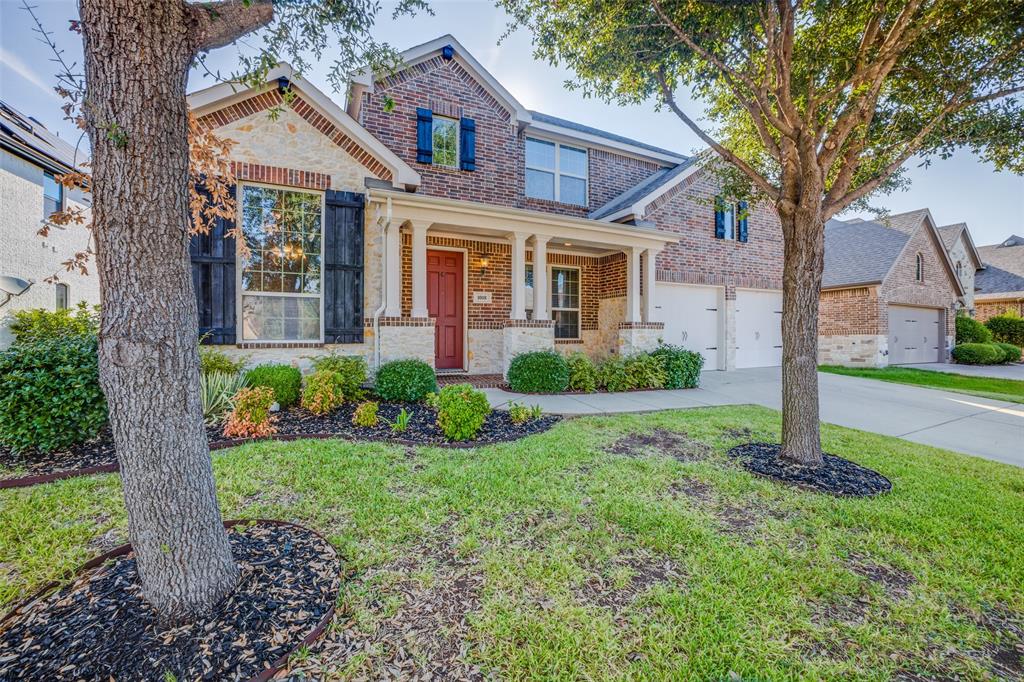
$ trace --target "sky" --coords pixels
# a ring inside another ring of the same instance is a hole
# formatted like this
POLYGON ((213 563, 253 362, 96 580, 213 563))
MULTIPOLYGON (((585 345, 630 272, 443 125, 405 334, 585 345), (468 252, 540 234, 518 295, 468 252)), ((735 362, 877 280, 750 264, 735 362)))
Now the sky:
MULTIPOLYGON (((507 17, 486 0, 430 0, 434 16, 424 15, 392 21, 386 2, 375 31, 378 38, 401 50, 449 32, 526 107, 688 154, 703 148, 696 136, 670 111, 655 112, 654 102, 625 108, 585 97, 579 92, 566 89, 563 84, 573 75, 568 71, 534 59, 529 32, 520 29, 498 44, 507 27, 507 17)), ((876 198, 873 203, 894 213, 928 207, 939 225, 967 222, 977 245, 997 243, 1013 233, 1024 236, 1024 178, 995 170, 966 152, 960 152, 950 159, 936 161, 927 169, 910 162, 910 190, 876 198)), ((56 70, 49 49, 39 41, 28 13, 21 9, 22 0, 0 0, 0 99, 36 119, 74 144, 79 134, 69 122, 62 120, 61 101, 52 90, 56 70)), ((68 21, 77 16, 76 2, 68 0, 35 0, 36 11, 69 61, 82 61, 79 35, 67 31, 68 21)), ((235 47, 227 47, 210 55, 209 63, 229 73, 238 54, 235 47)), ((303 75, 340 102, 344 94, 333 92, 325 79, 328 63, 303 75)), ((190 92, 213 83, 194 70, 189 85, 190 92)), ((685 110, 700 114, 701 105, 681 96, 685 110)), ((858 217, 855 212, 841 217, 858 217)))

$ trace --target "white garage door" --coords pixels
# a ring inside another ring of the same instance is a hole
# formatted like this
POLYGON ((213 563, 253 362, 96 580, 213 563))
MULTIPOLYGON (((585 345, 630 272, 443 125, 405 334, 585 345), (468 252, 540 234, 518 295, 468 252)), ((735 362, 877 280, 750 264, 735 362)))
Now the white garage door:
POLYGON ((665 323, 663 340, 668 343, 701 353, 704 357, 704 369, 720 369, 719 352, 720 306, 721 288, 662 283, 655 285, 655 320, 665 323))
POLYGON ((902 306, 889 306, 889 337, 888 344, 890 364, 926 363, 940 361, 941 340, 942 334, 940 329, 941 311, 936 309, 902 306))
POLYGON ((782 335, 781 328, 782 306, 782 293, 777 291, 737 290, 736 309, 736 368, 775 366, 782 365, 782 335))

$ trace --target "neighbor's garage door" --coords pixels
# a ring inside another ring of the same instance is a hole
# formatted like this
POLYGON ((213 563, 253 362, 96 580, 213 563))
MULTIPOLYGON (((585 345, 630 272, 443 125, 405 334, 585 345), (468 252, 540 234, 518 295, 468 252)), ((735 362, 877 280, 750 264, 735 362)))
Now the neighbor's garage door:
POLYGON ((775 366, 782 365, 782 337, 781 328, 782 306, 782 293, 777 291, 743 290, 738 288, 736 303, 736 368, 775 366))
POLYGON ((889 306, 889 335, 888 344, 890 364, 927 363, 941 361, 940 352, 943 345, 940 341, 942 336, 940 329, 941 311, 937 309, 903 306, 889 306))
POLYGON ((663 340, 668 343, 701 353, 704 357, 704 369, 720 370, 719 337, 722 289, 713 287, 705 287, 659 282, 655 290, 655 320, 665 323, 663 340))

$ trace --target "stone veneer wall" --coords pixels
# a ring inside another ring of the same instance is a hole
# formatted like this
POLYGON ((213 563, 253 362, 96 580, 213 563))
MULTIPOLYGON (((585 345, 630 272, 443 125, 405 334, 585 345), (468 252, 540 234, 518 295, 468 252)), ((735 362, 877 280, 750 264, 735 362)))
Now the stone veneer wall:
POLYGON ((655 350, 664 332, 664 325, 660 323, 620 323, 618 330, 618 354, 625 356, 640 352, 647 352, 655 350))
POLYGON ((855 367, 884 367, 888 365, 888 338, 884 335, 859 334, 818 336, 818 362, 822 364, 837 365, 855 367))
POLYGON ((550 321, 533 321, 507 320, 503 329, 503 352, 502 373, 507 376, 508 368, 512 358, 521 353, 548 350, 555 348, 554 329, 554 323, 550 321))
POLYGON ((435 360, 435 322, 433 318, 382 318, 380 327, 381 357, 382 364, 393 360, 416 359, 424 361, 433 369, 435 360))

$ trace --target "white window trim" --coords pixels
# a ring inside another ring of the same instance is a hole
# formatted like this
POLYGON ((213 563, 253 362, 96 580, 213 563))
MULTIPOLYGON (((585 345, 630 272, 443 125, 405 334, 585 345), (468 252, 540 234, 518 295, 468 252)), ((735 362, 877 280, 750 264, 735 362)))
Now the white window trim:
POLYGON ((243 291, 242 280, 244 265, 239 242, 236 238, 236 344, 273 345, 288 343, 323 343, 325 334, 325 305, 324 285, 325 269, 324 265, 325 249, 325 236, 324 223, 326 216, 326 193, 321 191, 268 183, 246 182, 239 182, 235 188, 236 210, 236 223, 240 236, 244 237, 244 230, 242 220, 242 191, 244 186, 261 187, 319 195, 321 204, 321 217, 320 234, 321 240, 320 263, 320 291, 316 294, 276 292, 263 292, 243 291), (319 335, 317 339, 245 339, 244 334, 244 316, 243 299, 244 295, 255 296, 270 296, 304 298, 311 298, 315 296, 319 298, 319 335))
MULTIPOLYGON (((525 169, 554 174, 554 186, 553 201, 569 205, 585 207, 589 206, 589 149, 586 147, 563 143, 553 139, 530 135, 526 137, 524 144, 524 155, 525 169), (530 140, 551 144, 555 146, 554 159, 554 168, 545 168, 537 166, 530 166, 527 160, 526 145, 530 140), (581 176, 568 172, 562 172, 560 166, 560 151, 563 146, 570 149, 583 152, 586 158, 586 174, 581 176), (562 175, 584 181, 584 203, 580 204, 569 202, 563 202, 560 197, 560 179, 562 175)), ((548 199, 526 195, 527 197, 544 201, 548 199)), ((526 191, 525 173, 524 175, 524 195, 526 191)))
POLYGON ((582 293, 583 289, 582 272, 582 267, 554 264, 548 264, 548 292, 549 300, 548 302, 549 312, 553 321, 555 311, 573 311, 577 312, 577 335, 573 337, 554 337, 558 340, 581 340, 582 336, 582 293), (554 290, 553 273, 555 269, 562 270, 573 270, 577 272, 578 291, 577 294, 578 303, 576 308, 555 307, 550 299, 553 295, 554 290))
POLYGON ((460 165, 460 149, 461 127, 459 119, 447 116, 440 116, 432 113, 431 122, 432 165, 442 168, 453 169, 459 169, 460 165), (455 148, 454 161, 452 165, 437 163, 436 149, 434 145, 434 125, 437 120, 451 121, 454 125, 455 129, 455 148))
MULTIPOLYGON (((57 210, 53 213, 59 213, 65 211, 67 207, 67 188, 57 180, 59 174, 44 170, 43 192, 44 202, 45 206, 46 197, 46 180, 47 176, 52 177, 58 189, 59 195, 59 199, 57 203, 57 210)), ((44 216, 43 220, 48 223, 53 214, 44 216)))
POLYGON ((731 216, 731 220, 726 225, 726 232, 722 239, 728 241, 738 241, 738 230, 739 224, 738 214, 739 210, 738 206, 738 202, 730 202, 722 201, 723 215, 727 210, 731 216))

